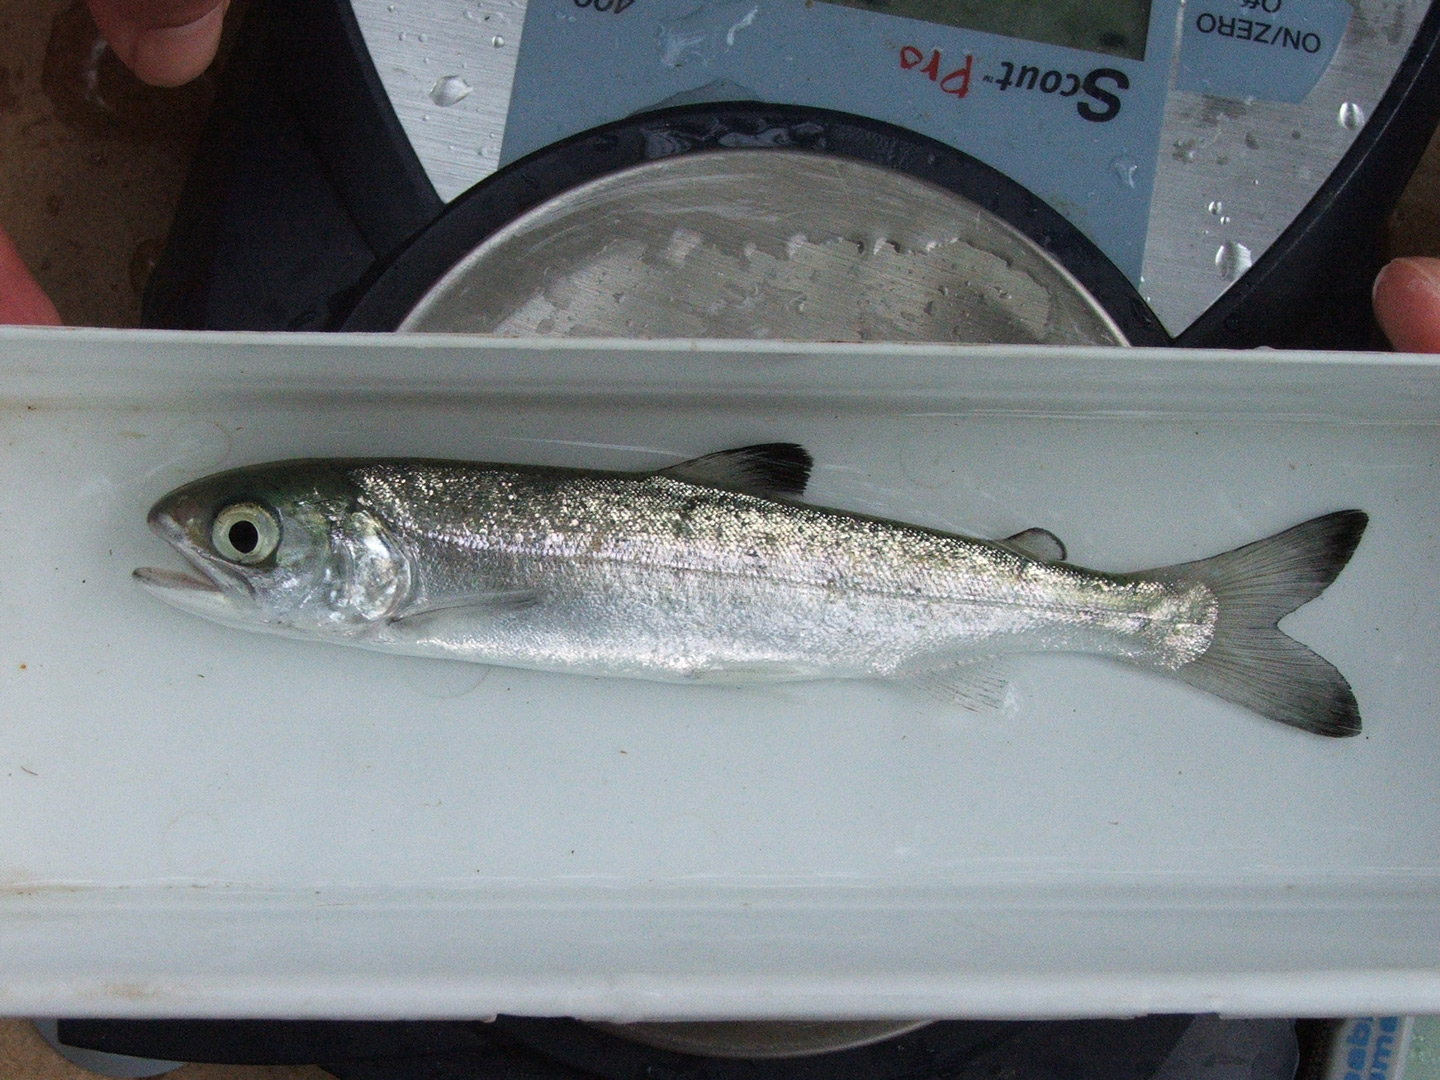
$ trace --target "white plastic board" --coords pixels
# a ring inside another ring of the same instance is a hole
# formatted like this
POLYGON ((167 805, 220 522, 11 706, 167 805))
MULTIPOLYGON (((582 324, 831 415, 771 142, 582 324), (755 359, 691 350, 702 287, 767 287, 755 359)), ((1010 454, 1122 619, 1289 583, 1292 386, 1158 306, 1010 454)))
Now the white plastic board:
POLYGON ((1352 1015, 1440 1009, 1440 366, 1414 357, 841 346, 564 343, 0 330, 0 1011, 52 1015, 480 1016, 500 1012, 618 1018, 1122 1015, 1153 1011, 1352 1015), (1215 554, 1333 509, 1364 508, 1372 526, 1337 584, 1283 625, 1335 663, 1353 682, 1366 728, 1358 739, 1326 740, 1262 720, 1176 683, 1090 658, 1044 656, 1015 663, 1008 707, 972 714, 882 683, 813 683, 770 688, 676 687, 399 658, 224 629, 161 605, 129 579, 134 566, 180 564, 143 523, 148 505, 175 485, 224 467, 295 456, 410 455, 644 469, 732 445, 798 440, 816 456, 812 501, 986 536, 1044 525, 1067 541, 1072 562, 1132 570, 1215 554))

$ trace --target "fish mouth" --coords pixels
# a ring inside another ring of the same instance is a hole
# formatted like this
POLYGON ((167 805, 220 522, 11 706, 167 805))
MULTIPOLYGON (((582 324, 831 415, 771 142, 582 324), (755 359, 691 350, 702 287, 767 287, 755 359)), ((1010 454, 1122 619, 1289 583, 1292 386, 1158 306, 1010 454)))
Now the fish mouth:
POLYGON ((189 549, 185 532, 171 514, 157 507, 148 514, 147 522, 153 531, 164 540, 181 556, 192 572, 188 573, 155 567, 137 567, 131 574, 148 592, 170 605, 213 619, 223 619, 236 613, 234 589, 227 589, 218 569, 210 566, 189 549))
POLYGON ((151 567, 139 567, 132 572, 135 579, 153 592, 185 592, 220 593, 221 589, 213 581, 177 571, 151 567))
POLYGON ((180 572, 152 567, 140 567, 131 572, 134 579, 152 595, 171 606, 219 622, 234 622, 240 617, 239 607, 232 596, 211 580, 180 572))

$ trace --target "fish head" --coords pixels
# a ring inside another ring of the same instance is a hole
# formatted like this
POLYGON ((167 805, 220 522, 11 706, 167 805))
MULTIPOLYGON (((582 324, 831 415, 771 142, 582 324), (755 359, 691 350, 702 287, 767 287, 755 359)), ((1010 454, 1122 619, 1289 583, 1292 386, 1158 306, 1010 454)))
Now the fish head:
POLYGON ((146 519, 151 529, 180 553, 190 573, 143 567, 133 572, 142 585, 165 602, 216 622, 282 633, 346 632, 386 617, 402 602, 411 588, 409 562, 381 521, 360 506, 346 469, 341 464, 294 462, 240 469, 204 478, 169 492, 152 507, 146 519))

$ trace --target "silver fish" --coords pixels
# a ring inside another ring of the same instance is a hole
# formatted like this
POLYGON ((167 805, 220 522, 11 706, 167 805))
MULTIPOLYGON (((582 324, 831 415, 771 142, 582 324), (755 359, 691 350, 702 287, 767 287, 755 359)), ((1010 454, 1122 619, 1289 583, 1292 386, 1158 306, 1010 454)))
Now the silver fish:
POLYGON ((1038 528, 1001 541, 986 541, 800 502, 812 464, 804 448, 783 442, 721 452, 653 472, 631 473, 404 459, 293 461, 233 470, 180 487, 154 505, 148 524, 183 555, 199 576, 145 567, 134 575, 163 601, 227 625, 395 652, 544 670, 681 682, 896 678, 963 688, 981 660, 1018 652, 1061 651, 1095 654, 1164 673, 1268 717, 1321 734, 1352 735, 1360 731, 1359 706, 1337 669, 1277 629, 1279 618, 1318 595, 1345 567, 1367 524, 1361 511, 1336 512, 1211 559, 1134 573, 1101 573, 1069 564, 1059 540, 1038 528))

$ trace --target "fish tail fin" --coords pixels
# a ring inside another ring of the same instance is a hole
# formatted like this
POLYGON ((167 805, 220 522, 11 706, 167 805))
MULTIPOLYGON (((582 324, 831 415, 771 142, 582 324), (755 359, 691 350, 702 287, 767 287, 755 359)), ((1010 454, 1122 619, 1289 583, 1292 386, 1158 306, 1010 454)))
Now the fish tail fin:
POLYGON ((1346 510, 1318 517, 1270 537, 1208 559, 1167 568, 1150 576, 1204 582, 1217 596, 1218 614, 1213 640, 1203 655, 1170 673, 1186 683, 1272 719, 1321 735, 1336 737, 1357 735, 1361 729, 1358 705, 1347 681, 1333 665, 1277 628, 1279 619, 1321 594, 1349 562, 1369 519, 1361 510, 1346 510))

